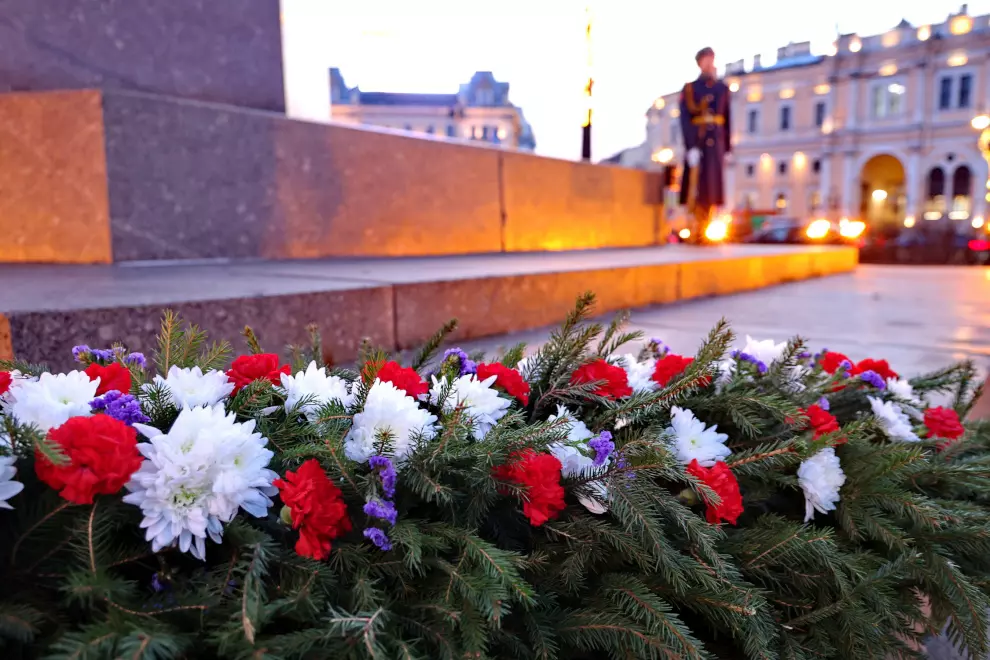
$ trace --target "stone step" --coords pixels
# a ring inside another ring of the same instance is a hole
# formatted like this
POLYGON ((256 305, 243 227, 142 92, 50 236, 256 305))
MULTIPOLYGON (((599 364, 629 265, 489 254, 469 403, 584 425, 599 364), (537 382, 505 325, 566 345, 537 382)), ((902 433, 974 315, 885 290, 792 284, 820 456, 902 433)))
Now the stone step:
POLYGON ((729 245, 706 248, 674 247, 420 258, 348 259, 90 266, 0 265, 0 357, 13 355, 28 361, 48 361, 56 369, 70 366, 72 345, 123 341, 131 351, 151 351, 163 309, 170 308, 215 336, 236 341, 245 324, 251 324, 268 350, 281 351, 288 343, 306 343, 306 324, 316 323, 334 360, 353 359, 363 337, 386 348, 405 349, 423 342, 451 317, 461 320, 453 339, 480 338, 559 323, 582 292, 595 291, 602 312, 732 293, 854 270, 858 252, 851 248, 729 245))

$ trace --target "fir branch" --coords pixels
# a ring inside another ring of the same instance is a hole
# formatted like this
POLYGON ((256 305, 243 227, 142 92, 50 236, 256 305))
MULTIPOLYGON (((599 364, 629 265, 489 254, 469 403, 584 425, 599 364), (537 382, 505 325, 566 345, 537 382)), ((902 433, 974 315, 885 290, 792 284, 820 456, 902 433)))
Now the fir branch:
POLYGON ((260 345, 260 343, 253 329, 249 326, 245 326, 242 331, 242 335, 245 339, 252 354, 260 354, 264 353, 260 345))
POLYGON ((450 319, 435 333, 425 342, 417 352, 410 365, 414 370, 419 371, 429 362, 434 358, 442 345, 458 326, 458 319, 450 319))

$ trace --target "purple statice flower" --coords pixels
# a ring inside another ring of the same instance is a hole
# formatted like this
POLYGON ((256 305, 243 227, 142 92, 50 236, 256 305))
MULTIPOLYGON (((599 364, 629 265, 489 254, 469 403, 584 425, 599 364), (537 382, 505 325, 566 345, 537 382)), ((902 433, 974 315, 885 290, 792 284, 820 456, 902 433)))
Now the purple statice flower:
POLYGON ((869 370, 859 373, 859 378, 863 381, 880 390, 886 389, 886 384, 884 380, 880 375, 873 371, 869 370))
POLYGON ((93 350, 87 345, 77 345, 72 348, 72 353, 75 360, 76 361, 81 363, 86 361, 93 350))
POLYGON ((392 549, 392 545, 385 530, 375 527, 369 527, 364 530, 363 535, 382 551, 389 551, 392 549))
POLYGON ((670 352, 670 347, 665 344, 661 339, 655 338, 650 338, 650 344, 659 356, 663 356, 670 352))
POLYGON ((733 356, 741 361, 751 363, 757 368, 758 372, 762 374, 766 373, 768 369, 766 364, 754 356, 743 352, 734 352, 737 354, 733 356))
POLYGON ((848 360, 844 360, 839 364, 838 369, 844 371, 850 371, 852 368, 852 363, 848 360))
POLYGON ((814 355, 813 358, 814 363, 819 363, 824 357, 828 352, 828 348, 822 348, 819 352, 814 355))
POLYGON ((107 349, 91 349, 90 354, 91 357, 94 362, 105 363, 113 362, 115 359, 115 354, 113 350, 107 349))
POLYGON ((615 449, 615 444, 612 440, 612 434, 607 431, 602 431, 597 437, 593 438, 588 441, 588 446, 596 452, 594 463, 595 467, 603 465, 615 449))
POLYGON ((807 351, 803 351, 797 355, 798 359, 805 360, 812 358, 812 354, 807 351))
POLYGON ((135 365, 143 369, 147 367, 147 362, 146 358, 143 354, 138 352, 134 352, 127 355, 123 360, 126 364, 131 365, 135 365))
POLYGON ((372 469, 378 472, 382 482, 383 492, 387 498, 393 498, 395 493, 397 476, 395 468, 392 462, 388 457, 382 456, 372 456, 369 460, 369 464, 372 469))
POLYGON ((129 394, 123 394, 116 390, 112 390, 90 402, 90 406, 94 412, 101 412, 128 425, 139 423, 144 424, 150 422, 150 418, 144 415, 139 402, 135 397, 129 394))
POLYGON ((459 364, 459 375, 463 376, 469 374, 477 374, 477 363, 470 359, 466 352, 459 348, 453 348, 445 351, 444 356, 444 361, 455 356, 459 364))
POLYGON ((364 513, 372 517, 384 520, 393 526, 396 524, 397 516, 397 512, 394 505, 391 501, 374 499, 367 502, 363 509, 364 513))
POLYGON ((827 412, 830 408, 830 403, 826 397, 821 397, 818 402, 818 406, 823 410, 827 412))

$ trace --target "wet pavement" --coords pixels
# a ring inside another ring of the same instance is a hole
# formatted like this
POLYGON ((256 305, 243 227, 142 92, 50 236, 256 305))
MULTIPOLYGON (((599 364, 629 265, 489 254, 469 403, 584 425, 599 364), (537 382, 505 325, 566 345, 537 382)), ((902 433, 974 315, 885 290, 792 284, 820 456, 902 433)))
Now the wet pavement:
MULTIPOLYGON (((802 282, 743 294, 634 310, 630 323, 648 336, 661 339, 679 353, 693 354, 710 328, 724 316, 743 342, 746 335, 782 340, 799 334, 815 349, 827 348, 845 353, 855 360, 867 357, 888 359, 894 369, 908 376, 934 370, 958 360, 973 359, 985 374, 990 367, 990 267, 861 266, 855 273, 802 282)), ((535 347, 547 339, 549 329, 466 343, 464 347, 492 349, 524 341, 535 347)))

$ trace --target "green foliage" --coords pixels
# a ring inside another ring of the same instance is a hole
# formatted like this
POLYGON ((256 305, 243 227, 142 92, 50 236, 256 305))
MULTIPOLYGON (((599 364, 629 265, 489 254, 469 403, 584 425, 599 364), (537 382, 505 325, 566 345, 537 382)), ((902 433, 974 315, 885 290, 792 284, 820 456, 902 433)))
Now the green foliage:
MULTIPOLYGON (((241 515, 225 524, 222 543, 208 542, 205 563, 174 546, 154 553, 140 528, 141 511, 115 495, 100 495, 93 504, 71 505, 34 475, 37 455, 64 466, 69 459, 45 434, 0 416, 25 489, 0 516, 0 644, 5 658, 262 658, 590 660, 596 658, 792 659, 914 658, 924 637, 947 624, 948 639, 975 654, 988 653, 985 619, 990 597, 990 423, 969 423, 965 436, 953 442, 892 443, 872 413, 867 396, 891 397, 805 361, 803 340, 792 340, 765 370, 729 354, 735 338, 725 320, 715 325, 683 372, 661 387, 646 387, 616 401, 595 395, 596 383, 571 384, 573 371, 595 358, 615 363, 621 346, 642 336, 624 331, 624 314, 605 326, 592 321, 594 297, 585 293, 560 329, 525 362, 530 403, 513 405, 484 438, 478 438, 468 404, 444 405, 457 395, 450 381, 420 405, 438 417, 436 436, 413 435, 414 450, 399 469, 390 551, 381 551, 362 536, 364 528, 382 524, 362 511, 367 500, 384 496, 379 475, 347 458, 345 443, 389 354, 364 343, 356 370, 333 368, 331 373, 350 382, 353 401, 325 401, 312 394, 289 406, 283 389, 265 380, 251 383, 225 401, 226 409, 265 437, 275 455, 269 467, 281 475, 314 458, 341 492, 354 529, 334 540, 327 559, 318 562, 295 552, 299 533, 281 519, 279 500, 262 519, 241 515), (566 508, 535 527, 525 513, 537 494, 497 472, 528 450, 541 453, 576 441, 558 407, 564 406, 595 435, 608 430, 617 448, 610 463, 561 478, 566 508), (705 509, 721 505, 725 492, 685 469, 672 445, 672 406, 690 410, 707 427, 717 425, 732 453, 724 461, 741 488, 744 508, 735 525, 708 523, 705 509), (836 510, 807 517, 798 466, 827 446, 835 449, 846 478, 836 510), (841 428, 814 437, 806 409, 826 396, 841 428)), ((231 349, 166 311, 155 362, 159 375, 173 366, 224 369, 231 349)), ((912 380, 918 396, 947 395, 961 414, 969 410, 978 391, 973 365, 963 364, 912 380)), ((178 416, 166 386, 142 372, 138 396, 152 427, 168 430, 178 416)), ((457 324, 449 322, 412 358, 412 367, 452 375, 450 363, 436 364, 436 355, 457 324)), ((313 325, 308 346, 290 349, 293 371, 331 362, 313 325)), ((396 445, 396 429, 382 428, 374 438, 376 450, 386 454, 396 445)), ((503 353, 502 364, 516 368, 526 353, 522 344, 503 353)), ((248 327, 243 334, 251 353, 263 350, 248 327)), ((657 357, 656 346, 640 351, 640 361, 657 357)), ((18 365, 28 375, 40 368, 18 365)))

